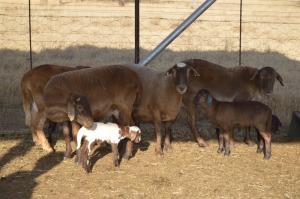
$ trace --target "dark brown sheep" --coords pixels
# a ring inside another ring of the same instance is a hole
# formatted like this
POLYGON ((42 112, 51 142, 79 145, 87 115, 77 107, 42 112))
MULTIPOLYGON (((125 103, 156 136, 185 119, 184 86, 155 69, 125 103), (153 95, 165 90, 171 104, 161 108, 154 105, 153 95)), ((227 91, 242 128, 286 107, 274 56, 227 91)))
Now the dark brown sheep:
POLYGON ((266 105, 262 103, 255 101, 228 102, 217 101, 209 91, 205 89, 200 89, 194 99, 194 104, 199 105, 202 111, 207 118, 215 127, 220 129, 220 133, 218 153, 222 153, 224 149, 223 145, 225 141, 225 156, 229 156, 230 152, 230 136, 232 132, 235 127, 246 126, 255 126, 258 131, 264 142, 264 145, 260 144, 258 146, 257 152, 262 152, 264 148, 264 159, 269 159, 271 156, 271 134, 272 116, 272 112, 270 108, 266 105))
MULTIPOLYGON (((188 122, 191 130, 199 145, 200 146, 207 146, 207 144, 198 130, 196 124, 197 117, 196 112, 196 108, 193 102, 193 100, 198 90, 203 89, 209 90, 216 99, 222 101, 245 101, 256 100, 266 95, 270 95, 273 91, 274 84, 276 78, 283 87, 282 77, 271 67, 264 67, 260 69, 245 66, 241 67, 233 67, 229 68, 200 59, 191 59, 182 62, 193 68, 202 76, 199 78, 191 77, 188 83, 188 88, 183 97, 183 103, 187 109, 188 113, 188 122)), ((250 139, 245 141, 251 143, 250 139)))

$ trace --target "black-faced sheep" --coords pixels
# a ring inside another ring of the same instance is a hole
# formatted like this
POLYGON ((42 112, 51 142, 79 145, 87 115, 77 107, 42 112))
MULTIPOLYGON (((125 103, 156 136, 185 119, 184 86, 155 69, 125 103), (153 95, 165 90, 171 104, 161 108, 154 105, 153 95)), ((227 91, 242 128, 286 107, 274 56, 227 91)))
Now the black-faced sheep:
MULTIPOLYGON (((186 92, 188 83, 189 76, 200 76, 192 67, 188 67, 183 63, 178 63, 169 69, 165 72, 158 71, 148 68, 136 65, 135 66, 131 65, 130 69, 131 68, 137 72, 140 78, 142 83, 143 91, 140 102, 137 106, 136 110, 133 113, 133 117, 135 121, 142 122, 146 122, 150 121, 154 123, 157 139, 157 141, 155 150, 157 155, 163 156, 163 153, 161 144, 162 140, 161 127, 161 122, 171 121, 175 120, 179 111, 181 107, 183 94, 186 92)), ((164 149, 168 150, 172 149, 169 136, 170 136, 170 126, 166 124, 166 136, 164 144, 164 149)))
POLYGON ((194 102, 196 105, 200 105, 201 110, 203 111, 207 118, 215 127, 220 129, 220 133, 218 153, 222 153, 224 149, 223 145, 225 141, 225 156, 229 156, 230 152, 230 136, 232 132, 235 127, 246 126, 255 126, 259 133, 263 139, 264 145, 259 144, 257 152, 262 152, 264 146, 264 159, 269 159, 271 156, 271 134, 272 112, 270 108, 266 105, 262 103, 255 101, 228 102, 217 101, 209 91, 205 89, 200 89, 194 99, 194 102))
POLYGON ((91 128, 81 127, 78 132, 77 139, 77 164, 81 163, 86 172, 88 173, 91 171, 89 161, 91 153, 95 144, 99 144, 102 142, 106 142, 111 145, 112 150, 113 154, 113 161, 115 167, 119 166, 119 162, 118 155, 119 157, 118 149, 118 145, 121 140, 128 137, 132 141, 139 143, 141 140, 141 131, 138 127, 134 126, 120 126, 114 123, 97 123, 95 122, 91 128), (81 142, 84 137, 83 145, 81 147, 81 142))
MULTIPOLYGON (((193 100, 198 90, 203 89, 209 90, 216 99, 222 101, 243 101, 256 100, 266 95, 270 95, 273 91, 274 84, 276 78, 283 87, 283 78, 271 67, 264 67, 260 69, 249 67, 233 67, 229 68, 200 59, 191 59, 182 62, 186 64, 186 65, 194 68, 201 76, 201 78, 192 77, 189 79, 187 92, 183 95, 183 103, 187 109, 188 113, 188 122, 191 130, 199 145, 200 146, 207 146, 207 145, 199 131, 196 124, 197 119, 196 110, 193 100)), ((252 140, 246 140, 246 143, 252 143, 252 140)))

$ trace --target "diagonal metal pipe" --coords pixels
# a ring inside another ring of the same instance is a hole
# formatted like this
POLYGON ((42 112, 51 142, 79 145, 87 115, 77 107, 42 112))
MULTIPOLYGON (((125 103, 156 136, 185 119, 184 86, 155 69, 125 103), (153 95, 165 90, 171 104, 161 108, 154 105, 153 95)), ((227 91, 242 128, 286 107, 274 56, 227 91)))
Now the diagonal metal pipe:
POLYGON ((168 36, 154 49, 149 53, 148 53, 144 59, 139 62, 140 65, 144 66, 151 62, 156 56, 160 53, 175 39, 191 24, 202 14, 217 0, 207 0, 198 8, 184 21, 168 36))

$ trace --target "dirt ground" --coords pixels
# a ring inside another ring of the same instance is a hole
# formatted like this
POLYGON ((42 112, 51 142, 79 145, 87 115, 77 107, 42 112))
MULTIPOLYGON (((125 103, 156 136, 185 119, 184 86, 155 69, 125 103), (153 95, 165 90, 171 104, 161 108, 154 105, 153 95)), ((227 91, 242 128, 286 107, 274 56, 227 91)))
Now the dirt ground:
POLYGON ((143 198, 300 198, 300 142, 289 142, 284 131, 273 136, 272 149, 272 156, 269 161, 263 160, 263 154, 256 154, 256 146, 250 147, 243 143, 243 134, 235 132, 235 146, 231 148, 231 155, 227 158, 217 152, 217 143, 214 131, 210 124, 202 120, 198 124, 210 146, 205 149, 198 147, 187 127, 187 123, 178 121, 173 126, 173 152, 165 152, 164 158, 157 157, 154 152, 155 144, 154 127, 150 124, 142 124, 142 130, 143 142, 134 146, 134 156, 128 161, 121 161, 119 169, 113 166, 111 150, 106 146, 95 148, 91 159, 92 167, 92 173, 86 174, 82 168, 74 163, 74 155, 71 159, 63 160, 65 145, 60 127, 54 135, 54 147, 56 152, 48 154, 39 147, 33 144, 29 130, 20 125, 19 129, 15 129, 10 132, 4 130, 0 132, 0 188, 1 198, 143 198))

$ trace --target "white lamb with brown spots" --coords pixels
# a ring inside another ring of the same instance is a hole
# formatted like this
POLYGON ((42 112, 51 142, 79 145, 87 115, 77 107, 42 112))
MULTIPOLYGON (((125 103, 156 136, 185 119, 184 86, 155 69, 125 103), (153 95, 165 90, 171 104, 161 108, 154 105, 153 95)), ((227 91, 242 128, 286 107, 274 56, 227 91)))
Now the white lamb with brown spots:
POLYGON ((139 127, 133 126, 120 126, 114 123, 106 123, 94 122, 92 128, 81 127, 78 132, 77 139, 77 161, 78 165, 81 161, 82 166, 86 171, 88 173, 91 171, 89 161, 90 155, 94 145, 99 144, 103 142, 106 142, 111 145, 112 148, 114 164, 116 167, 119 166, 118 153, 118 144, 123 138, 128 138, 138 144, 141 140, 141 131, 139 127), (82 145, 81 144, 82 138, 85 138, 82 145))

